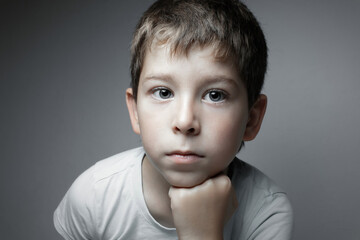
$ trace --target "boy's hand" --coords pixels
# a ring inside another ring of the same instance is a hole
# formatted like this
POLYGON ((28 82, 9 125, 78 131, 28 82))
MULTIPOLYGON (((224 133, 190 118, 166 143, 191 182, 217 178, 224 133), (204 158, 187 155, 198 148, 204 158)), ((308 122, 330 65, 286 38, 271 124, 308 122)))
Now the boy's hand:
POLYGON ((236 209, 237 207, 237 200, 229 178, 225 175, 220 175, 205 181, 205 182, 200 185, 190 188, 178 188, 172 187, 169 191, 169 196, 171 200, 171 206, 174 222, 179 239, 223 239, 223 229, 225 224, 230 218, 236 209))

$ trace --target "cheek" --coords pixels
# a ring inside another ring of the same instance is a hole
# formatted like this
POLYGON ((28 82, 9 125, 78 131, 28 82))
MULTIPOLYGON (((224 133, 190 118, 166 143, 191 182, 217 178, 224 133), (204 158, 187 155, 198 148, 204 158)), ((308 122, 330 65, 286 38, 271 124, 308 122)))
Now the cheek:
POLYGON ((238 126, 240 125, 231 124, 228 123, 219 128, 218 129, 216 136, 217 142, 225 147, 231 148, 241 143, 243 132, 244 132, 241 127, 238 126))
POLYGON ((212 129, 209 133, 209 135, 213 135, 208 139, 213 139, 213 147, 217 148, 220 154, 231 155, 236 154, 241 144, 246 125, 246 119, 240 116, 229 116, 217 119, 216 121, 211 121, 208 129, 212 129))
POLYGON ((165 118, 166 114, 157 109, 145 104, 140 106, 138 114, 139 117, 140 135, 144 146, 149 148, 149 146, 153 147, 156 146, 160 146, 162 142, 161 139, 166 136, 166 129, 167 123, 166 125, 165 118), (156 112, 156 114, 153 113, 156 112))

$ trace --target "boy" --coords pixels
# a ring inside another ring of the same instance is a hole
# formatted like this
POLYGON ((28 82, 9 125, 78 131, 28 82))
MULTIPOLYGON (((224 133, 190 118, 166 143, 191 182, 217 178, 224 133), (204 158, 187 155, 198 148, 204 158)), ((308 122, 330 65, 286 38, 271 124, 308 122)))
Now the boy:
POLYGON ((262 31, 253 15, 244 5, 234 0, 158 0, 146 11, 137 26, 132 44, 132 60, 131 64, 132 88, 126 90, 126 100, 133 130, 141 136, 143 147, 127 151, 99 162, 82 174, 70 188, 54 214, 55 227, 65 239, 256 239, 290 239, 292 223, 292 210, 285 193, 259 171, 235 157, 244 142, 254 139, 260 129, 268 98, 260 93, 263 83, 267 62, 267 47, 262 31))

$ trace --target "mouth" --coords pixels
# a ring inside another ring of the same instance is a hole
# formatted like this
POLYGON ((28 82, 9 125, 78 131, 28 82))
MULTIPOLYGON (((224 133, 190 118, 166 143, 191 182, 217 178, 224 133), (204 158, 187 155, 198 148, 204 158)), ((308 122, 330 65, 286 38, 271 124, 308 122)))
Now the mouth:
POLYGON ((194 152, 190 151, 175 151, 165 155, 168 157, 176 164, 181 164, 179 165, 186 164, 192 164, 197 162, 201 160, 201 158, 204 158, 204 156, 194 152))

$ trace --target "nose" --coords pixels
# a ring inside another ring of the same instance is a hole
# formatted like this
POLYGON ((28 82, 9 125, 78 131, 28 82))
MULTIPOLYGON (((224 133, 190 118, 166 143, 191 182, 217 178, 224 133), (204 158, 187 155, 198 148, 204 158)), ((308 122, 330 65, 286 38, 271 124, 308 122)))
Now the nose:
POLYGON ((192 135, 194 136, 199 134, 200 132, 200 125, 198 113, 196 110, 196 108, 195 104, 191 101, 187 100, 180 103, 178 108, 176 109, 175 110, 175 115, 173 125, 173 132, 176 133, 180 133, 186 135, 192 135))

